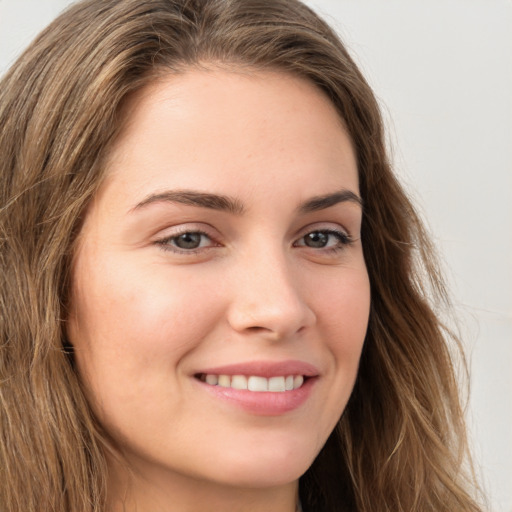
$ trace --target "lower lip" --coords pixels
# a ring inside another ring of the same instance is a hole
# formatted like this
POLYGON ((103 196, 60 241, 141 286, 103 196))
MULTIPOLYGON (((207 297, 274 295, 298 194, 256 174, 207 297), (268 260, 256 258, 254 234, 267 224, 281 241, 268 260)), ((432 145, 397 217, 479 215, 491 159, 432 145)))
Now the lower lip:
POLYGON ((317 379, 315 377, 306 379, 302 386, 295 390, 280 392, 256 392, 212 385, 197 380, 198 384, 206 391, 218 399, 223 400, 249 413, 264 416, 278 416, 292 411, 297 409, 305 403, 309 397, 317 379))

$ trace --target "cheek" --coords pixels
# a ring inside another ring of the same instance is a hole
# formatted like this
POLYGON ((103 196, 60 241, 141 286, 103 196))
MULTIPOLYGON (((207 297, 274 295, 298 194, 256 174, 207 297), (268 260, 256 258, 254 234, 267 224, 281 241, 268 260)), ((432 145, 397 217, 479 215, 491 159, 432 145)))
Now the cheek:
POLYGON ((218 316, 214 298, 200 293, 199 284, 193 280, 176 276, 156 265, 116 265, 112 262, 93 268, 77 267, 73 303, 73 313, 70 319, 68 333, 75 350, 75 357, 80 373, 94 394, 105 394, 107 389, 125 395, 132 393, 140 386, 144 387, 178 371, 180 360, 196 348, 212 328, 218 316))
POLYGON ((333 359, 339 371, 346 372, 355 379, 368 325, 370 306, 370 288, 368 276, 365 268, 357 272, 348 273, 344 279, 331 282, 329 286, 325 287, 324 291, 319 298, 321 302, 317 308, 318 314, 318 323, 321 328, 323 338, 326 342, 328 348, 333 355, 333 359))
MULTIPOLYGON (((96 338, 107 338, 113 343, 117 342, 146 350, 164 336, 167 343, 171 342, 170 336, 179 341, 181 332, 191 330, 198 326, 197 319, 203 317, 199 313, 211 310, 211 304, 205 304, 208 300, 187 275, 178 275, 168 270, 164 265, 143 261, 139 266, 137 258, 125 258, 120 263, 118 258, 109 259, 102 265, 77 267, 76 272, 74 303, 75 316, 81 330, 91 333, 89 342, 94 344, 96 338)), ((88 260, 95 261, 95 257, 88 260)))
POLYGON ((176 404, 184 371, 183 360, 198 347, 212 329, 218 315, 214 301, 199 294, 198 283, 190 279, 178 279, 165 271, 147 268, 143 271, 112 266, 77 273, 74 313, 69 323, 70 340, 75 349, 75 360, 91 405, 101 423, 117 438, 130 437, 130 430, 140 428, 135 418, 160 418, 160 404, 176 404), (90 279, 79 279, 89 274, 90 279))
POLYGON ((311 287, 309 296, 317 318, 317 332, 315 338, 318 349, 324 353, 327 364, 325 369, 326 379, 319 384, 324 386, 324 397, 321 406, 315 415, 318 432, 318 451, 322 447, 324 442, 335 427, 347 404, 353 389, 357 376, 361 354, 367 330, 370 305, 370 287, 366 269, 363 264, 352 268, 336 269, 336 275, 320 278, 321 286, 311 287))

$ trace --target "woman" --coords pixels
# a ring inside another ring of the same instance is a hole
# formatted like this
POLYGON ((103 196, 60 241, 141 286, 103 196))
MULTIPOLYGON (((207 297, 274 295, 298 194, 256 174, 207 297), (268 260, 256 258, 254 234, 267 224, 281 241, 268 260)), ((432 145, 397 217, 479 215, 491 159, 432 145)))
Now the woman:
POLYGON ((0 89, 2 200, 2 381, 1 506, 7 511, 258 510, 290 512, 301 506, 306 511, 480 511, 471 496, 471 481, 465 477, 466 441, 447 335, 432 309, 446 299, 426 233, 391 170, 386 156, 381 118, 373 94, 337 36, 310 10, 296 1, 90 0, 76 4, 47 28, 5 76, 0 89))

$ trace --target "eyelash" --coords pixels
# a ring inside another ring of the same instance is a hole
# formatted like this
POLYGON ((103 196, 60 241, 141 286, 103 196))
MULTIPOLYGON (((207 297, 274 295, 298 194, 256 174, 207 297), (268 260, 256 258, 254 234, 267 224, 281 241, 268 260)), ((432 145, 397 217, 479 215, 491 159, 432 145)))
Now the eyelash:
MULTIPOLYGON (((299 240, 304 240, 308 235, 317 234, 321 234, 329 236, 334 236, 337 240, 336 246, 330 247, 325 247, 317 248, 324 252, 331 253, 335 253, 343 250, 355 241, 345 232, 339 230, 331 229, 315 229, 301 236, 299 240)), ((309 247, 304 244, 298 244, 296 241, 293 245, 296 247, 309 247)))
MULTIPOLYGON (((173 235, 156 241, 162 250, 185 255, 192 255, 219 245, 215 241, 208 233, 200 230, 192 230, 188 229, 174 234, 173 235), (180 237, 186 235, 197 235, 208 238, 214 245, 210 245, 206 247, 199 247, 187 249, 180 248, 172 244, 180 237)), ((332 229, 314 229, 301 236, 293 245, 295 247, 304 247, 321 251, 328 254, 343 251, 345 248, 354 243, 354 239, 344 231, 332 229), (333 236, 337 239, 337 243, 331 247, 322 247, 316 248, 308 246, 304 243, 297 243, 308 236, 313 234, 323 234, 329 237, 333 236)))
POLYGON ((201 237, 205 237, 214 242, 211 236, 207 233, 203 231, 199 230, 189 230, 184 230, 173 235, 156 241, 157 245, 160 245, 162 250, 176 253, 181 254, 191 255, 203 250, 212 248, 212 246, 205 247, 200 247, 189 249, 183 249, 172 245, 172 242, 185 235, 200 235, 201 237))

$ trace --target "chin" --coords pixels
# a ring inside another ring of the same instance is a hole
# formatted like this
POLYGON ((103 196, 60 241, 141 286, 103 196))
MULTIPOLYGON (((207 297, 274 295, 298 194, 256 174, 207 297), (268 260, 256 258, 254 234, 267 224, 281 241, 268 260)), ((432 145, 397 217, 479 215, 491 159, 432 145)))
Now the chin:
POLYGON ((218 460, 217 470, 217 478, 225 483, 241 487, 255 488, 279 486, 286 485, 299 479, 311 465, 317 455, 317 451, 306 451, 303 446, 294 447, 288 446, 264 446, 260 444, 241 452, 233 453, 222 461, 218 460))

